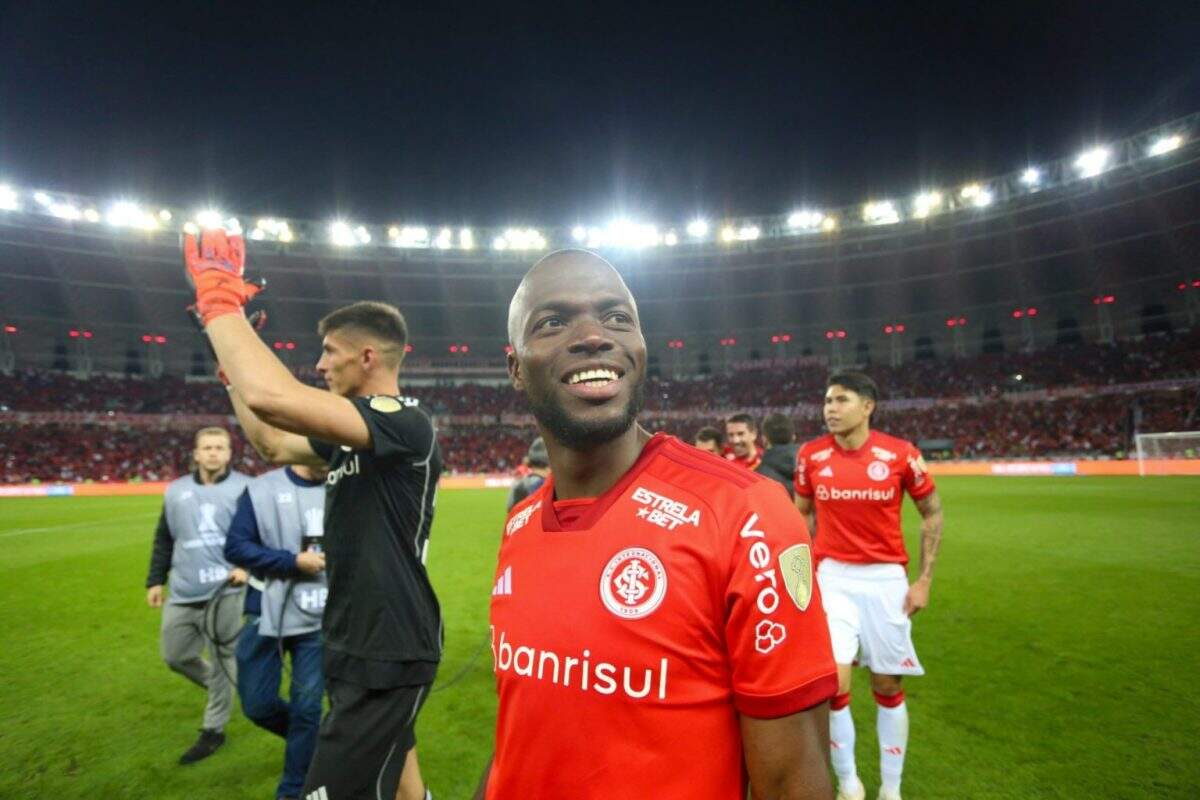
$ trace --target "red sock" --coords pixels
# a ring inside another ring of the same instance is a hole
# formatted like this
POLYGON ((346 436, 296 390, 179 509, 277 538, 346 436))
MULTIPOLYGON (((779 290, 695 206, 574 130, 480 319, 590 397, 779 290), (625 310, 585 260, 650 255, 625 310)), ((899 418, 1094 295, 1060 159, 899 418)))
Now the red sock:
POLYGON ((903 690, 902 690, 893 695, 884 695, 877 692, 873 692, 877 704, 883 707, 894 708, 905 702, 905 695, 903 690))
POLYGON ((843 694, 837 694, 831 701, 831 710, 836 711, 840 710, 849 706, 851 699, 850 693, 845 693, 843 694))

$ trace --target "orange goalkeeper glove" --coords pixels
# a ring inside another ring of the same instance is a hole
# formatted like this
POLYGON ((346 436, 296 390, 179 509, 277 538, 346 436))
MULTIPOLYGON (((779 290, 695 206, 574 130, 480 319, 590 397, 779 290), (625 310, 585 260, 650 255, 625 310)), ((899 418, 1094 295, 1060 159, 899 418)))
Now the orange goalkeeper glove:
POLYGON ((186 275, 196 294, 195 311, 205 325, 217 317, 242 312, 244 305, 264 288, 264 283, 247 282, 244 277, 245 259, 245 245, 242 235, 228 235, 221 229, 203 230, 200 234, 185 233, 183 237, 183 250, 186 275))

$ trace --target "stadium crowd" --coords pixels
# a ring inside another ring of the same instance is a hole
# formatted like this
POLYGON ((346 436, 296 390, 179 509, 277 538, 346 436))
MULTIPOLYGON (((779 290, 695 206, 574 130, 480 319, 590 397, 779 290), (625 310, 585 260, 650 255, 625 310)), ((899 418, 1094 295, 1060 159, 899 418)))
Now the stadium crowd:
MULTIPOLYGON (((912 440, 952 439, 954 457, 995 459, 1065 457, 1123 457, 1129 452, 1136 418, 1142 430, 1183 430, 1196 399, 1195 392, 1160 391, 1126 395, 1093 396, 1085 394, 1040 400, 1016 399, 982 399, 942 402, 911 409, 881 407, 875 428, 912 440)), ((187 469, 191 430, 177 427, 50 423, 11 426, 0 441, 0 482, 61 481, 166 480, 187 469)), ((448 473, 512 472, 519 464, 534 434, 532 427, 496 424, 446 425, 439 433, 448 473)), ((648 413, 642 422, 652 430, 663 430, 690 439, 704 425, 722 426, 720 419, 699 411, 690 416, 667 418, 648 413)), ((235 463, 245 472, 258 473, 267 468, 235 432, 235 463)), ((824 433, 818 417, 807 415, 796 419, 798 437, 804 441, 824 433)))
MULTIPOLYGON (((1200 375, 1200 335, 1200 331, 1186 335, 1149 337, 1112 346, 1096 344, 1061 345, 1027 353, 981 354, 968 359, 933 359, 909 361, 896 368, 877 364, 866 366, 890 399, 934 397, 988 397, 1015 391, 1123 384, 1200 375)), ((136 413, 228 413, 228 403, 224 391, 213 381, 188 381, 174 375, 157 378, 94 376, 84 379, 60 372, 26 370, 0 377, 0 407, 21 411, 120 411, 136 413)), ((742 369, 678 380, 650 377, 646 389, 646 407, 648 411, 703 410, 743 407, 782 407, 817 402, 823 391, 824 370, 814 366, 744 364, 742 369)), ((414 385, 406 389, 436 414, 493 415, 526 413, 522 398, 506 385, 470 384, 414 385)), ((311 369, 303 369, 300 376, 313 383, 321 382, 311 369)))

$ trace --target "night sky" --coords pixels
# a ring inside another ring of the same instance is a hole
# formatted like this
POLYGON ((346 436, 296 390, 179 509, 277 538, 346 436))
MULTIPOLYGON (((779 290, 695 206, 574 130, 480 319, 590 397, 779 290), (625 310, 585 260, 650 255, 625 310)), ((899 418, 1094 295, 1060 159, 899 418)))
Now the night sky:
POLYGON ((479 10, 472 5, 415 11, 388 3, 292 4, 147 4, 0 2, 0 182, 195 207, 212 203, 234 212, 429 224, 602 224, 618 214, 649 221, 678 223, 696 215, 780 213, 802 203, 831 206, 1004 172, 1200 110, 1200 3, 815 3, 711 8, 563 4, 479 10))

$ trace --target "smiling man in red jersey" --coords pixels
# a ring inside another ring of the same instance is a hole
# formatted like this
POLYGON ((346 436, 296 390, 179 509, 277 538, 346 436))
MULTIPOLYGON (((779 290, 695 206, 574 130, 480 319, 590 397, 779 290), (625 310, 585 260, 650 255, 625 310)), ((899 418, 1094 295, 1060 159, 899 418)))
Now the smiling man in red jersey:
POLYGON ((540 488, 511 510, 502 537, 491 602, 491 648, 499 698, 495 751, 475 797, 490 800, 607 800, 618 797, 653 797, 659 800, 728 800, 752 794, 763 800, 829 800, 833 790, 826 762, 828 701, 836 689, 836 671, 803 520, 778 484, 663 434, 652 436, 635 422, 643 400, 647 355, 635 301, 615 269, 594 253, 570 249, 549 255, 529 271, 514 295, 509 314, 509 372, 514 388, 526 395, 548 450, 552 474, 540 488))
POLYGON ((900 785, 910 723, 900 678, 924 673, 911 640, 911 617, 928 604, 930 584, 942 534, 942 505, 919 451, 912 443, 871 430, 870 422, 880 394, 874 380, 861 372, 846 371, 829 376, 824 402, 824 418, 830 433, 799 448, 794 479, 797 508, 809 518, 815 511, 818 582, 824 598, 839 676, 839 688, 831 712, 831 757, 839 785, 838 800, 863 800, 866 791, 857 775, 854 756, 855 730, 849 707, 851 666, 856 660, 869 669, 876 702, 882 783, 878 800, 900 800, 900 785), (900 524, 901 503, 906 492, 912 497, 922 517, 920 573, 910 586, 906 570, 908 559, 900 524))
POLYGON ((763 450, 757 443, 758 434, 757 423, 752 415, 745 413, 738 413, 729 417, 725 423, 726 449, 724 455, 726 459, 754 472, 762 464, 763 450))

